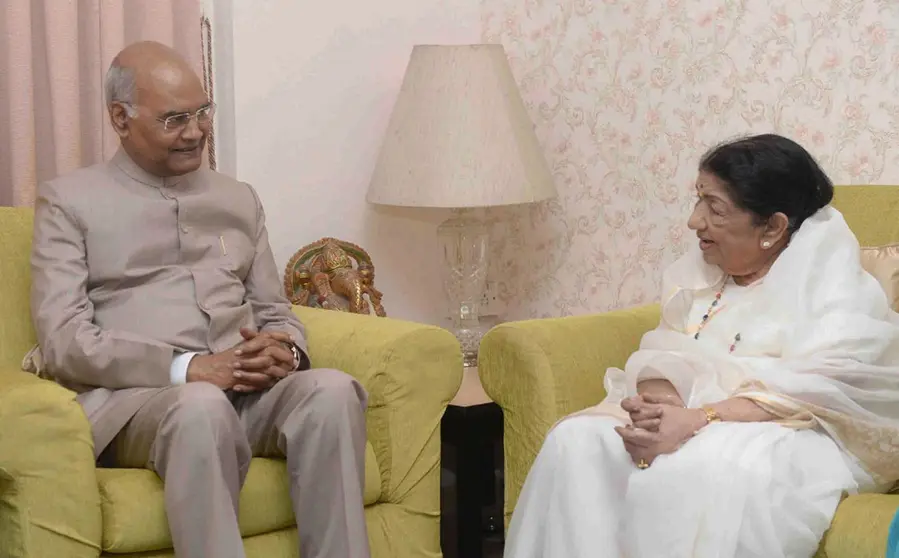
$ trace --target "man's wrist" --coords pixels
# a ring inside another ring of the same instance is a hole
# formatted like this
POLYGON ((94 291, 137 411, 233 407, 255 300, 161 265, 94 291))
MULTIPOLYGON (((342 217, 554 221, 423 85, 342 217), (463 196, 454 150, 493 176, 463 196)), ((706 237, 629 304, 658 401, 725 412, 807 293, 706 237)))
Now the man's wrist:
POLYGON ((175 357, 172 362, 170 368, 170 378, 171 384, 176 385, 184 384, 189 381, 188 376, 189 369, 193 358, 198 353, 192 352, 185 352, 175 357))
POLYGON ((299 368, 301 357, 301 352, 294 342, 289 342, 279 341, 279 344, 292 355, 292 362, 290 362, 290 371, 295 371, 299 368))
POLYGON ((293 359, 293 363, 291 369, 293 371, 297 371, 300 367, 302 359, 302 353, 299 349, 295 343, 287 343, 287 348, 291 352, 293 359))

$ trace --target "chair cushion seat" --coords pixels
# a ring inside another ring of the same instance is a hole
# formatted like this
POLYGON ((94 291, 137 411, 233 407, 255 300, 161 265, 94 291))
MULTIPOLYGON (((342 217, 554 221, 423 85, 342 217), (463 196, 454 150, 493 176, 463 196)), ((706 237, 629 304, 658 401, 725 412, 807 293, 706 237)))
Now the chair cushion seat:
MULTIPOLYGON (((148 470, 97 468, 103 520, 102 550, 111 553, 129 553, 169 549, 172 543, 164 509, 163 484, 154 472, 148 470)), ((294 525, 295 521, 290 498, 286 466, 283 459, 253 458, 240 498, 239 526, 242 536, 246 537, 270 532, 294 525)), ((381 494, 380 475, 372 445, 366 445, 364 502, 366 506, 376 503, 381 494)))
POLYGON ((848 497, 840 504, 816 558, 881 558, 886 555, 886 548, 890 525, 899 507, 899 494, 863 494, 848 497))

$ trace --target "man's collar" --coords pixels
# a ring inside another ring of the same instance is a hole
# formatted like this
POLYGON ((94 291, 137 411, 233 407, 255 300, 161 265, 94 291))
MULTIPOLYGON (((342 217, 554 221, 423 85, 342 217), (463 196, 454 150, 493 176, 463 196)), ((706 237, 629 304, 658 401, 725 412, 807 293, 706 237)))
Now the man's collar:
POLYGON ((120 170, 128 176, 135 180, 147 185, 158 188, 166 188, 176 186, 186 177, 193 173, 188 173, 184 175, 168 177, 159 177, 148 172, 139 166, 125 151, 121 146, 112 159, 112 163, 120 170))

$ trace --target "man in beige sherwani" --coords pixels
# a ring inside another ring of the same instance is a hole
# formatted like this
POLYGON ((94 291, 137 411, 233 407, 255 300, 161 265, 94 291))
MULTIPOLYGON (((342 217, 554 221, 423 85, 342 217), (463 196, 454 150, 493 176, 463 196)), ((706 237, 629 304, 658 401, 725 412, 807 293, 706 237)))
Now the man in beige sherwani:
POLYGON ((251 186, 199 167, 213 111, 198 77, 176 52, 158 43, 137 43, 121 51, 107 74, 106 91, 111 123, 121 140, 121 149, 110 162, 83 169, 39 186, 35 215, 32 308, 46 372, 76 391, 93 427, 96 454, 111 457, 119 467, 150 467, 164 480, 166 508, 176 553, 181 558, 244 557, 237 520, 238 496, 253 454, 286 456, 302 558, 367 558, 369 554, 363 507, 366 394, 360 385, 341 371, 309 368, 303 329, 282 294, 259 199, 251 186))

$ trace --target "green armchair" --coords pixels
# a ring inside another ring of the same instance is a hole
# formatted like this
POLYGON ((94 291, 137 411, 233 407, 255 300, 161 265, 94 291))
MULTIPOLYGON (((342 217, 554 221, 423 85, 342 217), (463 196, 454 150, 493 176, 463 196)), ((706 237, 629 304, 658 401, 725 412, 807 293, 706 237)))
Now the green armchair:
MULTIPOLYGON (((0 555, 19 558, 120 556, 174 557, 163 505, 161 480, 152 472, 138 469, 103 469, 95 465, 89 424, 72 391, 20 370, 22 358, 35 342, 29 306, 32 210, 0 208, 0 309, 0 459, 0 555)), ((310 357, 314 366, 340 369, 356 377, 368 391, 365 511, 373 557, 439 558, 440 485, 440 421, 446 406, 458 390, 462 378, 461 353, 453 334, 435 327, 382 318, 299 307, 294 310, 307 327, 310 357)), ((241 495, 239 522, 248 556, 271 558, 296 556, 296 527, 288 495, 286 470, 282 459, 254 459, 241 495)))

